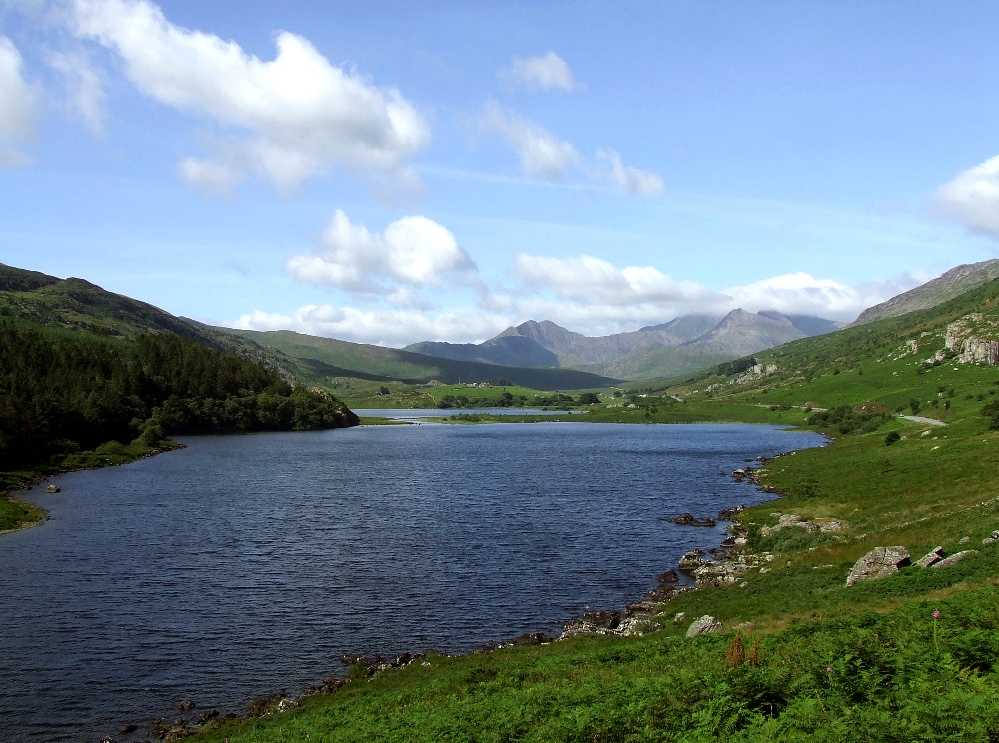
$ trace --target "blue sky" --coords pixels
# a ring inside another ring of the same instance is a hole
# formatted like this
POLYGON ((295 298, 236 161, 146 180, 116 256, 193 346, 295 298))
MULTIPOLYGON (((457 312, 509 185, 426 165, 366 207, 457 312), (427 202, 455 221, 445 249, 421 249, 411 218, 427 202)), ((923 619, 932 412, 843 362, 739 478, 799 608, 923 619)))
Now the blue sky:
POLYGON ((696 312, 775 309, 850 321, 864 308, 958 265, 997 257, 999 244, 999 67, 994 42, 999 16, 997 3, 861 2, 813 3, 751 2, 395 3, 244 2, 236 4, 134 0, 0 0, 0 262, 62 276, 77 276, 190 318, 255 329, 287 328, 349 340, 397 346, 421 340, 477 341, 528 319, 549 319, 589 336, 629 330, 696 312))

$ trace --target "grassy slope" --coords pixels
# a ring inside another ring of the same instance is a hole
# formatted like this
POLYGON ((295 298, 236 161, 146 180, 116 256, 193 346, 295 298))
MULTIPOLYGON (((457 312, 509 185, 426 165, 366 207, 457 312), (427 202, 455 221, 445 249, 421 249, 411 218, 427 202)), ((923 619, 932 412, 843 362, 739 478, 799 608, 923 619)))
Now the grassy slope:
POLYGON ((264 347, 277 350, 295 359, 301 364, 311 360, 329 367, 329 373, 313 372, 315 382, 327 385, 337 382, 336 377, 349 377, 361 372, 381 378, 413 382, 425 382, 436 380, 449 383, 466 382, 481 382, 504 378, 516 384, 540 390, 585 389, 613 384, 615 380, 593 374, 568 369, 508 367, 481 363, 452 361, 399 350, 299 334, 291 331, 232 331, 232 333, 251 340, 264 347))
POLYGON ((439 658, 351 683, 335 695, 311 697, 300 710, 230 726, 201 740, 272 741, 304 738, 321 741, 386 740, 664 741, 669 740, 998 740, 999 728, 999 545, 985 548, 980 541, 999 526, 999 503, 993 483, 999 462, 999 435, 978 412, 984 401, 995 399, 999 369, 951 362, 930 368, 920 363, 940 347, 946 325, 975 310, 988 319, 999 310, 999 288, 990 285, 936 309, 802 341, 757 356, 780 367, 776 375, 732 385, 735 376, 703 375, 669 389, 687 402, 655 410, 598 407, 592 418, 610 420, 729 420, 802 422, 807 403, 828 407, 876 403, 891 408, 939 400, 924 412, 951 423, 937 428, 896 418, 874 433, 839 436, 832 445, 775 458, 764 469, 763 481, 787 494, 782 499, 746 510, 752 549, 773 552, 770 573, 747 572, 746 585, 684 593, 663 608, 660 630, 641 639, 590 637, 539 647, 506 649, 482 656, 439 658), (876 545, 905 545, 915 558, 939 544, 951 553, 971 546, 981 552, 947 570, 905 569, 892 578, 845 588, 844 578, 853 561, 876 545), (849 526, 841 536, 787 529, 764 539, 756 527, 776 522, 776 512, 843 519, 849 526), (707 612, 721 619, 728 631, 695 640, 681 638, 690 619, 707 612), (734 662, 735 627, 740 625, 746 648, 760 641, 757 663, 734 662), (918 354, 896 359, 900 346, 911 337, 922 345, 918 354), (896 429, 904 438, 886 447, 885 433, 896 429), (675 612, 685 612, 684 622, 671 622, 675 612))

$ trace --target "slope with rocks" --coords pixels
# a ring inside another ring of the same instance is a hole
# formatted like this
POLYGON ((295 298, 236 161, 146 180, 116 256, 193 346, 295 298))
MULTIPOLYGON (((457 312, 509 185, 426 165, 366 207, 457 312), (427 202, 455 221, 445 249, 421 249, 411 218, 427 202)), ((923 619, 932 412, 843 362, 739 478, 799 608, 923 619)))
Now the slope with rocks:
POLYGON ((937 278, 863 311, 853 325, 867 324, 876 320, 899 316, 913 311, 931 308, 985 283, 999 277, 999 258, 972 264, 963 264, 949 270, 937 278))

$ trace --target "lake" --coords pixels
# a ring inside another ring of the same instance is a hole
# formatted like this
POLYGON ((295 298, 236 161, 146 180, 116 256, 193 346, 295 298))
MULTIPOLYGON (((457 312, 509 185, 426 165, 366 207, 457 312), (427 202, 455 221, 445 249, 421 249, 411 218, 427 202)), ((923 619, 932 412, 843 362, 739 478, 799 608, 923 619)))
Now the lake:
POLYGON ((762 425, 641 425, 543 422, 530 424, 372 426, 320 432, 182 438, 189 448, 114 468, 68 474, 52 480, 63 492, 21 494, 51 511, 45 526, 0 536, 4 589, 0 594, 0 741, 99 740, 129 722, 141 725, 132 739, 142 739, 150 717, 176 718, 178 701, 193 698, 201 710, 241 711, 251 697, 282 690, 297 694, 326 676, 344 673, 338 658, 345 653, 387 655, 432 647, 452 654, 531 631, 557 633, 565 622, 589 609, 619 609, 655 585, 657 576, 691 548, 716 546, 724 533, 719 529, 679 527, 664 520, 680 512, 714 516, 720 509, 769 497, 726 476, 747 459, 824 444, 821 436, 762 425))

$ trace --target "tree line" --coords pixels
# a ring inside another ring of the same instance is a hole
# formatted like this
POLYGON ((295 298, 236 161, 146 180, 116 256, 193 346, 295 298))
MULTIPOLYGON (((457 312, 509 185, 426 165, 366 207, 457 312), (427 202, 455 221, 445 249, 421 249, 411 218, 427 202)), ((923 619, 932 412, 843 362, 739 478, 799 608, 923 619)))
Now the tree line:
POLYGON ((130 341, 20 326, 10 322, 0 322, 0 468, 8 469, 48 460, 52 455, 93 448, 107 441, 129 442, 138 439, 151 446, 170 434, 322 429, 357 424, 356 416, 327 392, 291 385, 276 373, 231 353, 215 351, 179 335, 147 334, 130 341))

